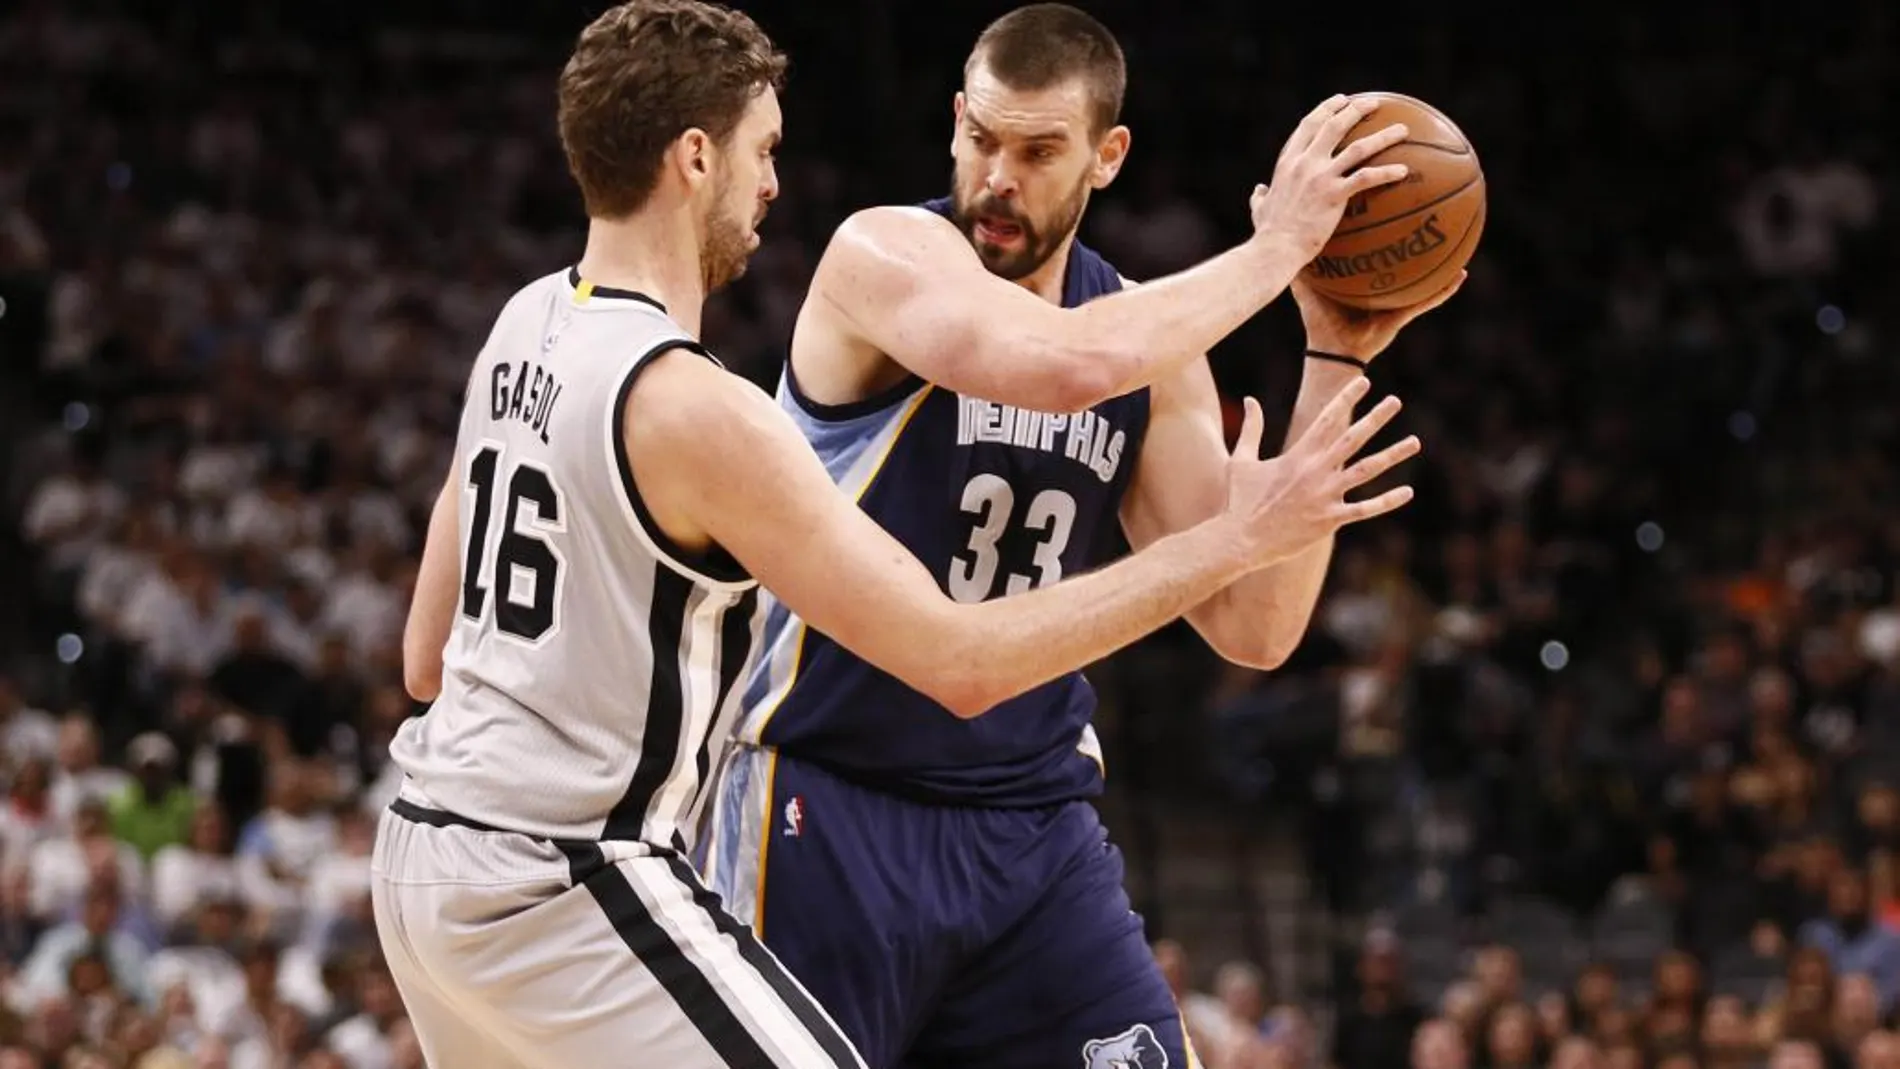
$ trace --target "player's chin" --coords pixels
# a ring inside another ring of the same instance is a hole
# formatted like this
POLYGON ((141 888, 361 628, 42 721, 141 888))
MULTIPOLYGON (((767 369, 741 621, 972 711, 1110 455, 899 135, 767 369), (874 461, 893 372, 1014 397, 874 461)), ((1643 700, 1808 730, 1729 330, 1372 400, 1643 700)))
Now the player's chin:
POLYGON ((1015 281, 1025 277, 1035 270, 1037 262, 1024 248, 1003 248, 992 245, 978 244, 976 248, 979 258, 989 272, 1006 280, 1015 281))

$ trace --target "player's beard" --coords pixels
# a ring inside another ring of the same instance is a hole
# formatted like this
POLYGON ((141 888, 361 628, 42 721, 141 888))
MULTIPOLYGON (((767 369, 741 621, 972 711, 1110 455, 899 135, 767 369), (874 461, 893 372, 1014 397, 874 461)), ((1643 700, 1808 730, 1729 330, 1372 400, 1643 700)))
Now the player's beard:
POLYGON ((1073 234, 1088 200, 1089 182, 1084 175, 1068 198, 1059 204, 1048 226, 1038 226, 1027 218, 1013 202, 984 193, 966 202, 953 177, 953 221, 970 241, 979 258, 990 272, 1012 282, 1027 277, 1045 264, 1068 237, 1073 234), (983 216, 1003 220, 1020 228, 1022 239, 1019 247, 1009 248, 978 240, 975 229, 977 220, 983 216))
POLYGON ((715 203, 718 207, 709 216, 700 253, 703 280, 707 294, 717 291, 744 274, 751 250, 748 226, 725 210, 731 199, 731 176, 729 170, 716 193, 715 203))

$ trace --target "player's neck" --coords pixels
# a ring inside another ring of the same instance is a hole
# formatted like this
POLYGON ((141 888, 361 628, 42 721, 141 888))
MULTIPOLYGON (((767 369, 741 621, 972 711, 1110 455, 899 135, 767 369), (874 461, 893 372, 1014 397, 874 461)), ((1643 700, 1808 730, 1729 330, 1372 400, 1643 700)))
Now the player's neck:
POLYGON ((1018 284, 1053 304, 1061 305, 1062 301, 1070 250, 1074 238, 1073 233, 1062 242, 1048 259, 1032 273, 1017 280, 1018 284))
POLYGON ((699 239, 685 213, 641 212, 620 220, 591 219, 585 250, 578 266, 579 275, 596 286, 636 291, 661 302, 670 317, 689 333, 698 336, 706 293, 698 257, 699 239))

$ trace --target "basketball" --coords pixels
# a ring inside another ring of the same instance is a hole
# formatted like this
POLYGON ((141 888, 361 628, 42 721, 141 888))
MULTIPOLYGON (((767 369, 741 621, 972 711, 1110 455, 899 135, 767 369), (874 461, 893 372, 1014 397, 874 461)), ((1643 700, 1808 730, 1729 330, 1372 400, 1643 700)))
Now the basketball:
POLYGON ((1318 257, 1303 272, 1314 288, 1349 306, 1371 310, 1404 308, 1432 296, 1453 282, 1476 250, 1486 217, 1486 186, 1475 150, 1457 126, 1441 112, 1416 98, 1390 93, 1371 93, 1382 105, 1345 135, 1342 146, 1390 125, 1403 122, 1408 128, 1407 139, 1371 157, 1362 167, 1403 163, 1410 169, 1405 179, 1357 195, 1348 203, 1339 226, 1318 257))

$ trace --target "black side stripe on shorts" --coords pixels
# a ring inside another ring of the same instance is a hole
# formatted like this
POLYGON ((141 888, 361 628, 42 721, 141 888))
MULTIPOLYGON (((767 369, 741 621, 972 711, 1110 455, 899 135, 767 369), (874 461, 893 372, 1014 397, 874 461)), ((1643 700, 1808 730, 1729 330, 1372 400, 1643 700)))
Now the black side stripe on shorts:
MULTIPOLYGON (((729 1069, 777 1069, 777 1063, 747 1029, 702 970, 664 930, 624 874, 614 865, 607 864, 598 844, 572 844, 563 846, 576 886, 586 886, 634 957, 650 972, 729 1069)), ((625 1052, 628 1057, 637 1058, 639 1052, 625 1052)))
POLYGON ((673 768, 684 733, 684 698, 680 667, 681 648, 688 606, 694 583, 665 565, 656 563, 648 622, 649 644, 653 661, 637 763, 628 789, 607 817, 601 839, 615 841, 645 840, 644 827, 653 802, 673 768))
POLYGON ((804 989, 796 983, 778 960, 763 947, 750 927, 739 922, 724 910, 720 899, 701 882, 690 867, 678 855, 669 855, 666 860, 676 879, 691 890, 694 904, 711 918, 720 933, 734 940, 742 957, 769 985, 838 1069, 862 1069, 864 1065, 849 1042, 804 989))

